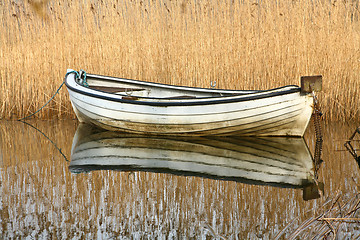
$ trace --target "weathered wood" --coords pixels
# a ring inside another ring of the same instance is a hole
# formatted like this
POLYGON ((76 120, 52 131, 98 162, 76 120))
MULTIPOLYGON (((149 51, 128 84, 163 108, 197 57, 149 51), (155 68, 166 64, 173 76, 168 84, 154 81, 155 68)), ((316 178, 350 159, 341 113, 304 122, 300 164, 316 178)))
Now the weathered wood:
POLYGON ((322 90, 322 77, 321 75, 317 75, 315 76, 302 76, 301 79, 301 92, 304 93, 318 92, 322 90))
POLYGON ((130 88, 116 87, 98 86, 90 86, 91 89, 93 89, 110 93, 114 93, 123 92, 125 95, 125 93, 129 93, 129 94, 136 91, 142 91, 146 89, 134 88, 130 88))

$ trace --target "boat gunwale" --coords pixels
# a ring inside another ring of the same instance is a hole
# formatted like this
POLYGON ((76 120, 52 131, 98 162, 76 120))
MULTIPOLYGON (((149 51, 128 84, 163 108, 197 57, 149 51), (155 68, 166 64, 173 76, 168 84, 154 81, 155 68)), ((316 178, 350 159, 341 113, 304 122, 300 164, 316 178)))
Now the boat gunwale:
MULTIPOLYGON (((301 92, 301 88, 296 85, 289 85, 267 90, 258 90, 252 93, 241 93, 242 90, 239 90, 239 94, 234 93, 233 95, 227 96, 215 96, 196 98, 181 99, 167 98, 141 97, 135 97, 138 99, 123 99, 128 95, 110 93, 103 91, 89 88, 81 85, 76 82, 75 79, 70 79, 70 75, 74 76, 74 74, 68 74, 65 78, 65 84, 69 90, 84 95, 105 100, 129 104, 159 106, 185 106, 206 105, 230 103, 251 101, 290 94, 294 93, 301 92), (91 93, 88 89, 97 92, 102 93, 107 95, 91 93), (76 84, 77 88, 69 84, 69 81, 72 81, 76 84), (141 101, 141 99, 146 99, 147 101, 141 101), (149 100, 155 100, 153 101, 148 101, 149 100), (291 89, 284 89, 289 88, 291 89)), ((212 90, 213 93, 220 93, 224 91, 234 92, 234 90, 216 90, 204 88, 188 87, 183 87, 189 91, 198 89, 201 90, 212 90)), ((141 80, 130 80, 140 83, 148 83, 165 88, 167 86, 176 88, 180 88, 183 86, 170 85, 140 81, 141 80)), ((88 74, 88 76, 94 78, 95 75, 88 74)))
POLYGON ((244 177, 230 176, 225 176, 208 173, 193 171, 178 170, 162 167, 164 168, 138 167, 131 165, 100 165, 96 164, 82 165, 70 164, 68 167, 70 171, 75 174, 85 173, 93 171, 109 170, 121 172, 145 172, 165 174, 170 174, 174 175, 179 176, 199 177, 213 180, 230 181, 247 184, 262 186, 267 186, 284 188, 289 189, 299 189, 303 188, 311 183, 309 180, 303 179, 301 180, 301 184, 297 184, 285 182, 281 182, 271 181, 267 182, 265 181, 252 179, 244 177))
MULTIPOLYGON (((271 89, 261 90, 243 90, 221 89, 207 88, 199 87, 195 87, 178 85, 159 83, 149 81, 145 81, 133 79, 115 77, 103 75, 93 74, 88 73, 86 78, 92 78, 96 79, 96 78, 109 81, 119 82, 132 83, 142 85, 158 87, 158 88, 173 89, 187 91, 201 92, 225 94, 234 94, 229 96, 220 96, 223 97, 227 97, 239 95, 243 95, 259 93, 278 90, 282 88, 294 87, 300 89, 299 85, 287 85, 271 89)), ((156 99, 172 99, 170 98, 153 98, 156 99)), ((204 98, 215 98, 213 97, 201 97, 204 98)))

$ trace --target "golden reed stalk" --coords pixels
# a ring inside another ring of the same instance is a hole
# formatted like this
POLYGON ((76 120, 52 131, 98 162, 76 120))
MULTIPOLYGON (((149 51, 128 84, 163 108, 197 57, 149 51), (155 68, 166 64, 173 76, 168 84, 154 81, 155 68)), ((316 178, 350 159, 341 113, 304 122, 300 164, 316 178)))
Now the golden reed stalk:
MULTIPOLYGON (((37 110, 51 97, 62 82, 67 68, 83 69, 90 73, 109 75, 143 80, 203 87, 210 87, 210 81, 216 80, 219 88, 244 89, 267 89, 289 84, 299 84, 300 76, 307 75, 322 74, 324 82, 320 100, 326 120, 343 120, 360 119, 360 110, 359 86, 360 80, 360 4, 357 0, 333 1, 328 0, 266 1, 202 1, 178 0, 172 1, 163 0, 145 1, 90 1, 78 0, 52 1, 13 1, 4 0, 0 4, 0 118, 11 119, 20 118, 37 110)), ((63 89, 48 106, 35 117, 44 119, 74 117, 66 91, 63 89)))

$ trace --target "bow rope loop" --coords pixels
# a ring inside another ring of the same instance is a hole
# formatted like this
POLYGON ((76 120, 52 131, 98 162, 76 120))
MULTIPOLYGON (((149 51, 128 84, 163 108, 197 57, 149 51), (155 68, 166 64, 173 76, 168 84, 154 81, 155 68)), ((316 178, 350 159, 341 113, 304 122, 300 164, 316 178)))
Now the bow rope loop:
POLYGON ((76 77, 81 85, 85 87, 89 87, 89 84, 87 82, 87 75, 85 71, 81 69, 79 73, 77 73, 76 77))
MULTIPOLYGON (((67 72, 64 79, 59 88, 58 88, 53 96, 39 109, 35 112, 27 116, 20 119, 18 119, 18 121, 22 121, 26 119, 31 117, 36 114, 46 106, 58 93, 62 87, 65 83, 65 79, 66 79, 68 75, 73 74, 75 74, 75 78, 80 79, 81 74, 80 76, 79 72, 76 71, 69 71, 71 72, 67 72)), ((88 83, 86 81, 86 72, 82 70, 80 72, 84 77, 84 80, 83 80, 85 84, 83 84, 81 85, 88 86, 88 83)))

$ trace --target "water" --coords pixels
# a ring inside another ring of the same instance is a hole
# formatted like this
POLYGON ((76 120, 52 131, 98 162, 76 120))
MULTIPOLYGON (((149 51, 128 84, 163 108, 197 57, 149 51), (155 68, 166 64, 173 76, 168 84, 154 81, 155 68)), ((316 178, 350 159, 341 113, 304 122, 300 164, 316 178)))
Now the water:
MULTIPOLYGON (((253 139, 234 138, 225 140, 196 138, 188 139, 175 138, 167 139, 103 133, 87 127, 79 126, 78 121, 29 121, 39 131, 24 123, 1 121, 0 129, 0 239, 24 238, 29 239, 186 239, 192 238, 211 239, 272 239, 289 224, 285 237, 289 237, 304 221, 332 208, 331 204, 337 199, 336 207, 345 218, 347 210, 345 204, 360 193, 359 165, 344 146, 345 141, 356 128, 356 124, 326 123, 323 127, 323 162, 316 174, 309 163, 308 147, 311 155, 315 150, 315 138, 312 126, 308 129, 303 142, 289 140, 253 139), (310 200, 304 201, 307 194, 304 185, 311 183, 314 174, 318 175, 317 181, 324 186, 324 192, 310 200)), ((342 238, 356 239, 360 234, 359 222, 344 222, 340 225, 330 222, 335 226, 339 226, 338 235, 342 238)), ((303 228, 301 238, 315 235, 308 228, 303 228)), ((360 211, 356 211, 352 218, 360 218, 360 211)), ((313 229, 323 223, 319 221, 313 224, 313 229)), ((332 218, 335 210, 324 215, 332 218)), ((356 149, 358 141, 352 143, 356 149)))

